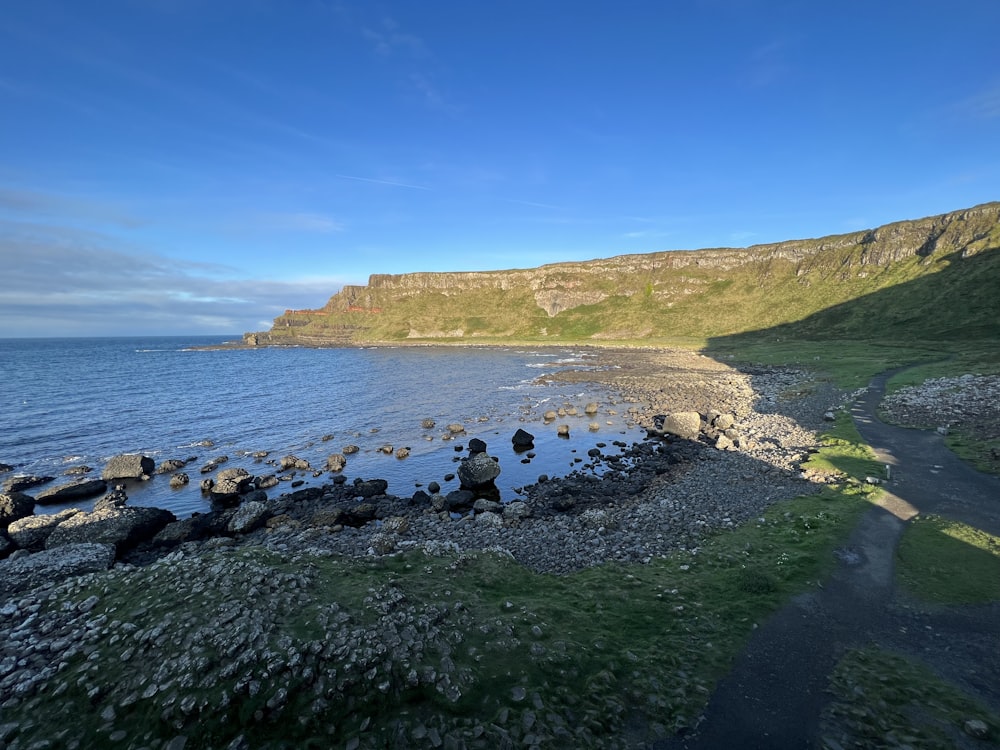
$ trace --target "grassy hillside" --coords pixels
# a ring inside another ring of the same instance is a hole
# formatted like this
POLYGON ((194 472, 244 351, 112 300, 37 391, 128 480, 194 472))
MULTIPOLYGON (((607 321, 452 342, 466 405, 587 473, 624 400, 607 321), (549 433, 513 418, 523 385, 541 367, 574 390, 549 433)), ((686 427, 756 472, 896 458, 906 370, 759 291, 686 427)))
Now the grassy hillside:
POLYGON ((276 319, 271 332, 257 335, 260 343, 485 342, 497 340, 548 343, 575 342, 659 342, 685 336, 702 340, 766 332, 797 337, 889 339, 916 336, 923 339, 969 339, 1000 336, 1000 296, 995 293, 1000 275, 1000 202, 964 211, 893 224, 872 231, 734 250, 726 249, 633 255, 588 262, 558 264, 531 269, 477 273, 378 275, 365 287, 349 287, 334 296, 322 310, 290 312, 276 319))

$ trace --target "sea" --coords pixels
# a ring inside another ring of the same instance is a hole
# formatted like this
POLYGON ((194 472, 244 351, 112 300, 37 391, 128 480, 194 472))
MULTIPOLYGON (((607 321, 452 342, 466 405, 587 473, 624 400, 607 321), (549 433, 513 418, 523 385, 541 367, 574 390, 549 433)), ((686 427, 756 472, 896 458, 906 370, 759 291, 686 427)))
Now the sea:
MULTIPOLYGON (((273 463, 290 454, 306 460, 318 470, 347 444, 359 446, 342 472, 348 479, 387 479, 390 493, 406 497, 436 481, 445 493, 458 488, 457 461, 466 454, 469 438, 481 438, 502 469, 496 484, 503 502, 515 500, 543 474, 554 477, 577 471, 593 471, 586 452, 599 444, 604 455, 614 455, 645 434, 627 420, 627 407, 603 386, 545 382, 547 375, 566 369, 586 369, 598 366, 585 350, 507 347, 227 348, 227 336, 0 339, 0 462, 15 467, 0 480, 23 474, 55 477, 50 486, 99 475, 110 456, 137 452, 155 460, 192 459, 184 468, 191 484, 175 489, 169 486, 169 473, 126 484, 130 504, 166 508, 180 518, 213 509, 209 497, 200 492, 201 466, 224 455, 228 459, 220 468, 244 467, 254 475, 289 475, 273 463), (519 427, 535 435, 533 457, 515 451, 510 439, 519 427), (543 412, 562 407, 579 412, 547 423, 543 412), (68 469, 89 465, 93 471, 81 477, 65 475, 68 469), (461 423, 466 431, 449 440, 448 424, 461 423), (600 404, 597 416, 583 414, 588 402, 600 404), (568 439, 556 434, 560 423, 571 426, 568 439), (398 459, 395 450, 408 447, 409 456, 398 459), (265 460, 252 457, 258 451, 268 451, 265 460), (433 429, 421 426, 427 418, 435 421, 433 429)), ((301 471, 267 492, 272 498, 289 491, 294 480, 306 487, 332 482, 332 474, 301 471)), ((70 506, 90 510, 95 500, 37 506, 36 513, 52 513, 70 506)))

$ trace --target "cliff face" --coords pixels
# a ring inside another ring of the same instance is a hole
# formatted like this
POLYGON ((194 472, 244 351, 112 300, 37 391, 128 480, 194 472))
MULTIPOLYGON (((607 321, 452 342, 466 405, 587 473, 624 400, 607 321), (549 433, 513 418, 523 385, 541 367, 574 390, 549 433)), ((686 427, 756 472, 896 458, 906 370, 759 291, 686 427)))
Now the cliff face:
POLYGON ((412 339, 454 339, 515 338, 546 341, 684 336, 710 336, 793 322, 833 305, 930 274, 1000 247, 1000 202, 937 216, 890 224, 877 229, 810 240, 798 240, 737 249, 729 248, 623 255, 605 259, 547 265, 536 268, 500 271, 371 275, 367 286, 345 286, 319 311, 289 311, 275 319, 271 332, 255 334, 259 343, 358 343, 412 339))

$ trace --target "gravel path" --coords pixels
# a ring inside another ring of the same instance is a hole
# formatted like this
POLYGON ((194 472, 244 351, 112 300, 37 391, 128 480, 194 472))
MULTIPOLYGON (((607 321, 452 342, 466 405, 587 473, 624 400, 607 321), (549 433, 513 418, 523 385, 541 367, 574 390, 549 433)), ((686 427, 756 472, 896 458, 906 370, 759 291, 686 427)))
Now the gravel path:
MULTIPOLYGON (((918 513, 934 513, 967 523, 995 535, 1000 533, 1000 479, 972 470, 945 447, 939 434, 886 425, 876 417, 889 374, 880 375, 855 401, 850 410, 864 440, 873 447, 879 460, 893 468, 878 505, 866 514, 838 555, 838 567, 823 587, 794 599, 756 631, 728 676, 720 682, 695 734, 663 743, 662 748, 697 750, 734 747, 789 749, 856 747, 861 740, 836 723, 820 723, 824 708, 830 703, 829 676, 847 649, 876 644, 923 660, 990 706, 1000 705, 1000 691, 994 677, 1000 673, 1000 610, 999 606, 926 608, 909 601, 895 590, 893 575, 896 548, 907 521, 918 513)), ((997 747, 957 732, 952 736, 955 748, 997 747)), ((897 747, 888 739, 878 747, 897 747)))

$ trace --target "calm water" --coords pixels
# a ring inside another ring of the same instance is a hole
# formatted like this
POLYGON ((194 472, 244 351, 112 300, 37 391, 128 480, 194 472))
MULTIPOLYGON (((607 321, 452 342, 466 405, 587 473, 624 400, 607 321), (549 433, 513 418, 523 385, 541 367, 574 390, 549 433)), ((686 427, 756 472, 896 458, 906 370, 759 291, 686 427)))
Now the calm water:
MULTIPOLYGON (((255 474, 279 473, 276 467, 254 462, 249 453, 266 449, 270 461, 292 453, 321 469, 328 455, 350 443, 362 449, 347 460, 346 478, 387 478, 392 494, 410 495, 421 485, 438 480, 445 492, 458 487, 457 480, 445 483, 444 476, 455 471, 456 446, 475 436, 487 441, 490 454, 499 458, 502 472, 497 481, 504 501, 517 498, 516 488, 536 481, 539 474, 564 475, 598 442, 627 441, 640 440, 641 430, 627 428, 612 395, 594 386, 536 384, 537 377, 560 369, 586 367, 586 356, 571 350, 428 348, 193 350, 226 341, 216 337, 150 337, 89 339, 0 339, 0 462, 15 465, 15 473, 50 475, 63 484, 65 469, 85 463, 97 477, 110 455, 140 452, 155 459, 198 457, 185 468, 192 485, 176 490, 169 487, 167 474, 128 487, 130 503, 168 508, 180 517, 211 508, 198 488, 200 465, 222 454, 231 459, 222 468, 242 466, 255 474), (510 438, 519 426, 536 435, 536 457, 527 465, 512 449, 510 438), (543 425, 542 412, 568 403, 577 406, 581 413, 543 425), (451 422, 464 423, 467 433, 452 441, 441 439, 451 422), (385 444, 412 449, 404 460, 377 451, 385 444), (598 401, 602 410, 594 419, 582 415, 587 401, 598 401), (563 422, 571 425, 570 440, 556 437, 556 424, 563 422), (420 427, 426 417, 438 422, 433 430, 420 427), (590 421, 600 422, 599 432, 588 431, 590 421), (211 439, 212 447, 197 445, 211 439)), ((307 486, 331 481, 328 473, 315 480, 310 473, 298 473, 307 486)), ((284 481, 268 493, 273 497, 291 488, 284 481)), ((50 512, 67 506, 47 506, 38 512, 50 512)), ((86 509, 93 501, 71 504, 86 509)))

